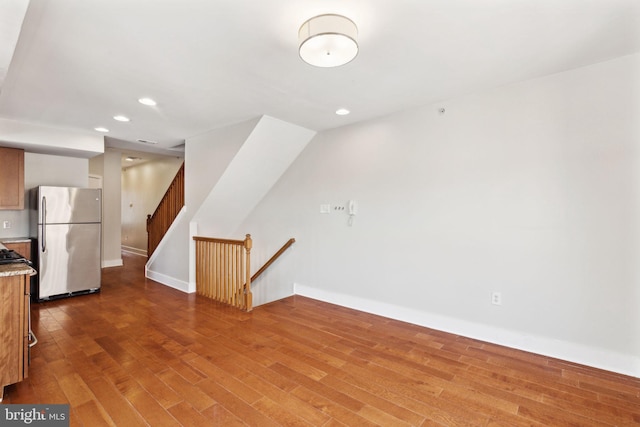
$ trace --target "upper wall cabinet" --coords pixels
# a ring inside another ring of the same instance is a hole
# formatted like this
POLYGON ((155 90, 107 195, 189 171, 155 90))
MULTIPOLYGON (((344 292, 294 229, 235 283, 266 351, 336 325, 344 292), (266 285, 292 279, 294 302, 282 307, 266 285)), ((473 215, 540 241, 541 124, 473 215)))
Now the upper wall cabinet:
POLYGON ((24 150, 20 149, 0 147, 0 209, 7 210, 20 210, 24 209, 24 150))

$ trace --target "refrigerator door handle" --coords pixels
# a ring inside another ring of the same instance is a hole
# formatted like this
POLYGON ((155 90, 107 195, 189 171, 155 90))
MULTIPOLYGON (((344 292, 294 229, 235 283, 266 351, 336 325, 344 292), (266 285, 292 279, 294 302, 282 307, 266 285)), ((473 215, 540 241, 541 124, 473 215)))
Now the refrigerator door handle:
POLYGON ((46 252, 46 198, 44 195, 42 198, 42 221, 41 219, 42 225, 41 223, 42 231, 42 235, 41 248, 42 252, 46 252))

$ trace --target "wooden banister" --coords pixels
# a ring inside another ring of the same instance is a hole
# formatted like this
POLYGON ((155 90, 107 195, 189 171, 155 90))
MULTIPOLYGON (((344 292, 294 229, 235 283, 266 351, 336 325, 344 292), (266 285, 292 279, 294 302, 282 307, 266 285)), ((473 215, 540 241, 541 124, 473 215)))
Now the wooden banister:
MULTIPOLYGON (((204 237, 198 236, 194 236, 193 239, 195 241, 207 242, 212 243, 218 243, 236 245, 242 245, 244 242, 244 240, 225 239, 219 238, 204 237)), ((246 235, 249 236, 251 235, 246 235)))
POLYGON ((282 248, 281 248, 251 277, 251 281, 253 282, 272 264, 295 242, 295 238, 291 238, 284 244, 282 248))
POLYGON ((184 197, 185 193, 184 186, 184 163, 183 163, 168 188, 158 206, 153 214, 147 216, 147 231, 148 235, 147 250, 147 256, 151 256, 157 247, 178 214, 184 205, 184 197))
POLYGON ((245 240, 236 240, 193 236, 196 247, 196 293, 239 308, 246 311, 252 311, 252 301, 250 267, 250 254, 252 246, 251 236, 247 234, 245 240))
POLYGON ((252 302, 251 283, 271 265, 295 242, 294 238, 289 239, 252 277, 250 273, 250 255, 252 247, 251 235, 247 234, 245 240, 238 240, 193 236, 196 252, 195 256, 196 270, 196 293, 207 297, 239 308, 246 311, 252 311, 252 302))

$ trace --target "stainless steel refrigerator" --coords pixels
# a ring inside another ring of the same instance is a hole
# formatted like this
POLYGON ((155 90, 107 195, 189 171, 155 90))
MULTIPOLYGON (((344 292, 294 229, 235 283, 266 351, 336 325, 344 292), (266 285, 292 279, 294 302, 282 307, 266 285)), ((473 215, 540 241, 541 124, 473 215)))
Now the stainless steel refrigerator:
POLYGON ((30 204, 30 235, 35 239, 33 252, 37 274, 32 285, 32 293, 37 301, 99 291, 101 286, 101 227, 102 195, 100 189, 41 186, 30 190, 29 198, 30 204))

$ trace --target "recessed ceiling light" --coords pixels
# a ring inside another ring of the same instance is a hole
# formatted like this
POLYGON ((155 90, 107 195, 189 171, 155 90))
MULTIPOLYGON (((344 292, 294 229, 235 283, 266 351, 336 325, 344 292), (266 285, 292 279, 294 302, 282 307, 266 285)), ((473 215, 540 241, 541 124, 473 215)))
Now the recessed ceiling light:
POLYGON ((109 129, 108 129, 104 127, 95 127, 94 130, 96 130, 96 131, 105 133, 109 132, 109 129))
POLYGON ((147 97, 138 99, 138 102, 144 105, 150 106, 154 106, 157 105, 156 101, 150 98, 145 98, 147 97))
POLYGON ((113 120, 114 119, 121 122, 128 122, 131 120, 127 117, 122 115, 115 115, 117 116, 113 116, 113 120))
POLYGON ((338 115, 346 115, 350 114, 350 111, 348 109, 344 108, 337 109, 335 113, 338 115))

